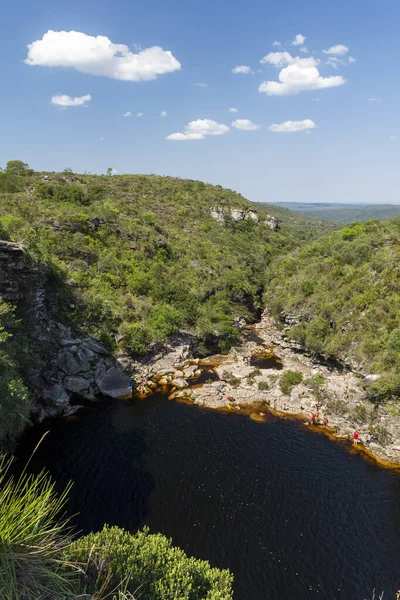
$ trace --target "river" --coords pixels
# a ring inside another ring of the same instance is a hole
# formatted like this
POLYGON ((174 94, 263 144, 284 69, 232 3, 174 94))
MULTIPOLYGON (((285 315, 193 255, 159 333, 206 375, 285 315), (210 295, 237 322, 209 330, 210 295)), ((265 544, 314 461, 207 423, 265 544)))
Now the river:
MULTIPOLYGON (((102 399, 71 418, 51 421, 47 434, 29 467, 35 471, 46 466, 61 489, 71 479, 74 483, 68 508, 70 514, 80 513, 73 521, 85 533, 102 527, 105 522, 135 531, 145 525, 172 538, 174 543, 196 557, 209 560, 213 566, 231 569, 235 577, 235 600, 303 600, 312 598, 354 600, 370 599, 374 588, 385 591, 384 600, 391 600, 400 586, 400 471, 386 470, 293 420, 269 417, 265 423, 256 423, 245 415, 218 412, 168 400, 161 395, 142 400, 121 401, 102 399)), ((45 429, 43 425, 32 428, 22 439, 17 452, 20 462, 25 461, 45 429)))

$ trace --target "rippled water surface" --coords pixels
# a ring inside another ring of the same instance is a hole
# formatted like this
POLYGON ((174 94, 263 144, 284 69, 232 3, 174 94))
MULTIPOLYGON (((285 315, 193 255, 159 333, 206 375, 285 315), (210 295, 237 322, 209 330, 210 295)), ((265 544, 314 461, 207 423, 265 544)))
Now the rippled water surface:
MULTIPOLYGON (((235 576, 235 600, 300 600, 312 598, 359 600, 370 598, 373 588, 385 591, 384 600, 391 600, 400 586, 400 473, 383 469, 296 422, 272 418, 267 423, 256 423, 244 415, 215 412, 169 401, 161 396, 144 400, 120 401, 104 400, 82 410, 73 419, 54 421, 31 466, 34 470, 46 465, 61 487, 71 480, 75 481, 69 507, 71 513, 80 512, 75 523, 85 532, 100 529, 105 522, 125 527, 133 532, 145 525, 170 537, 191 555, 209 560, 214 566, 231 568, 235 576)), ((44 430, 35 427, 22 441, 18 452, 22 462, 44 430)))

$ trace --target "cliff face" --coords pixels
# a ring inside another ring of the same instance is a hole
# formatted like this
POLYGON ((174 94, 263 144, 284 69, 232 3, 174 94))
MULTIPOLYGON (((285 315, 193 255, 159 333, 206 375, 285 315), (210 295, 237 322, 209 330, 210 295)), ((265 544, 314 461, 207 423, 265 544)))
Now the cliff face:
POLYGON ((0 296, 16 306, 18 316, 22 321, 24 331, 31 340, 35 355, 35 366, 23 375, 27 384, 34 392, 33 414, 39 419, 71 411, 70 399, 74 395, 90 399, 99 393, 114 397, 126 395, 129 391, 130 380, 118 363, 114 361, 106 347, 97 340, 78 331, 73 331, 59 320, 59 299, 49 270, 46 266, 33 264, 24 254, 22 248, 16 244, 6 241, 0 241, 0 296))

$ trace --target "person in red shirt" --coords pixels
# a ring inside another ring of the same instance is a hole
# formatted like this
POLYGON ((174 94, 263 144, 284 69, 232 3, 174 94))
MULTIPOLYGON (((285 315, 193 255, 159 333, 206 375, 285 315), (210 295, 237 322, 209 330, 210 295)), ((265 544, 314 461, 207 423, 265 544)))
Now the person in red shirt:
POLYGON ((356 430, 353 435, 353 438, 354 444, 358 444, 359 442, 359 434, 357 430, 356 430))

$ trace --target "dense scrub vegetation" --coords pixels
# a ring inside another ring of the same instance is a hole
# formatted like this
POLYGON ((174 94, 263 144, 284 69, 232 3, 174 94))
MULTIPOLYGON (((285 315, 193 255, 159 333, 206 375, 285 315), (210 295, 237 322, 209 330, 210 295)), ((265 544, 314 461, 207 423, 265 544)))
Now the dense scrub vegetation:
POLYGON ((278 319, 282 310, 300 316, 300 323, 290 327, 289 335, 316 352, 335 356, 371 372, 383 375, 369 390, 370 398, 377 401, 389 399, 400 394, 400 292, 399 258, 400 254, 400 217, 386 222, 371 221, 364 223, 355 223, 318 241, 310 243, 275 261, 269 272, 265 298, 266 303, 278 319))
POLYGON ((22 430, 28 421, 30 408, 30 392, 23 382, 22 373, 31 363, 30 344, 21 327, 20 323, 15 315, 15 308, 0 298, 0 438, 2 446, 6 448, 22 430))
POLYGON ((62 516, 67 499, 68 489, 60 496, 55 492, 54 485, 45 472, 35 475, 29 475, 25 472, 16 477, 11 474, 11 462, 0 458, 0 600, 66 600, 79 597, 131 599, 139 597, 147 600, 231 600, 233 578, 229 571, 212 568, 208 562, 189 557, 161 534, 149 534, 148 529, 133 535, 119 528, 105 526, 102 531, 79 539, 74 537, 68 522, 62 516))
POLYGON ((0 176, 0 237, 22 244, 32 259, 49 265, 55 274, 66 317, 73 323, 100 337, 114 349, 118 343, 134 354, 143 354, 155 344, 164 342, 181 328, 189 329, 199 337, 203 351, 225 351, 237 341, 237 331, 233 325, 235 319, 253 320, 260 306, 266 271, 272 257, 298 245, 301 240, 312 238, 324 231, 324 226, 279 208, 274 211, 283 214, 280 229, 273 231, 263 221, 263 211, 274 212, 273 207, 259 206, 260 224, 245 220, 236 223, 230 218, 222 226, 209 214, 212 207, 243 209, 254 206, 237 193, 200 182, 153 176, 101 176, 45 173, 34 173, 21 161, 10 161, 0 176))

